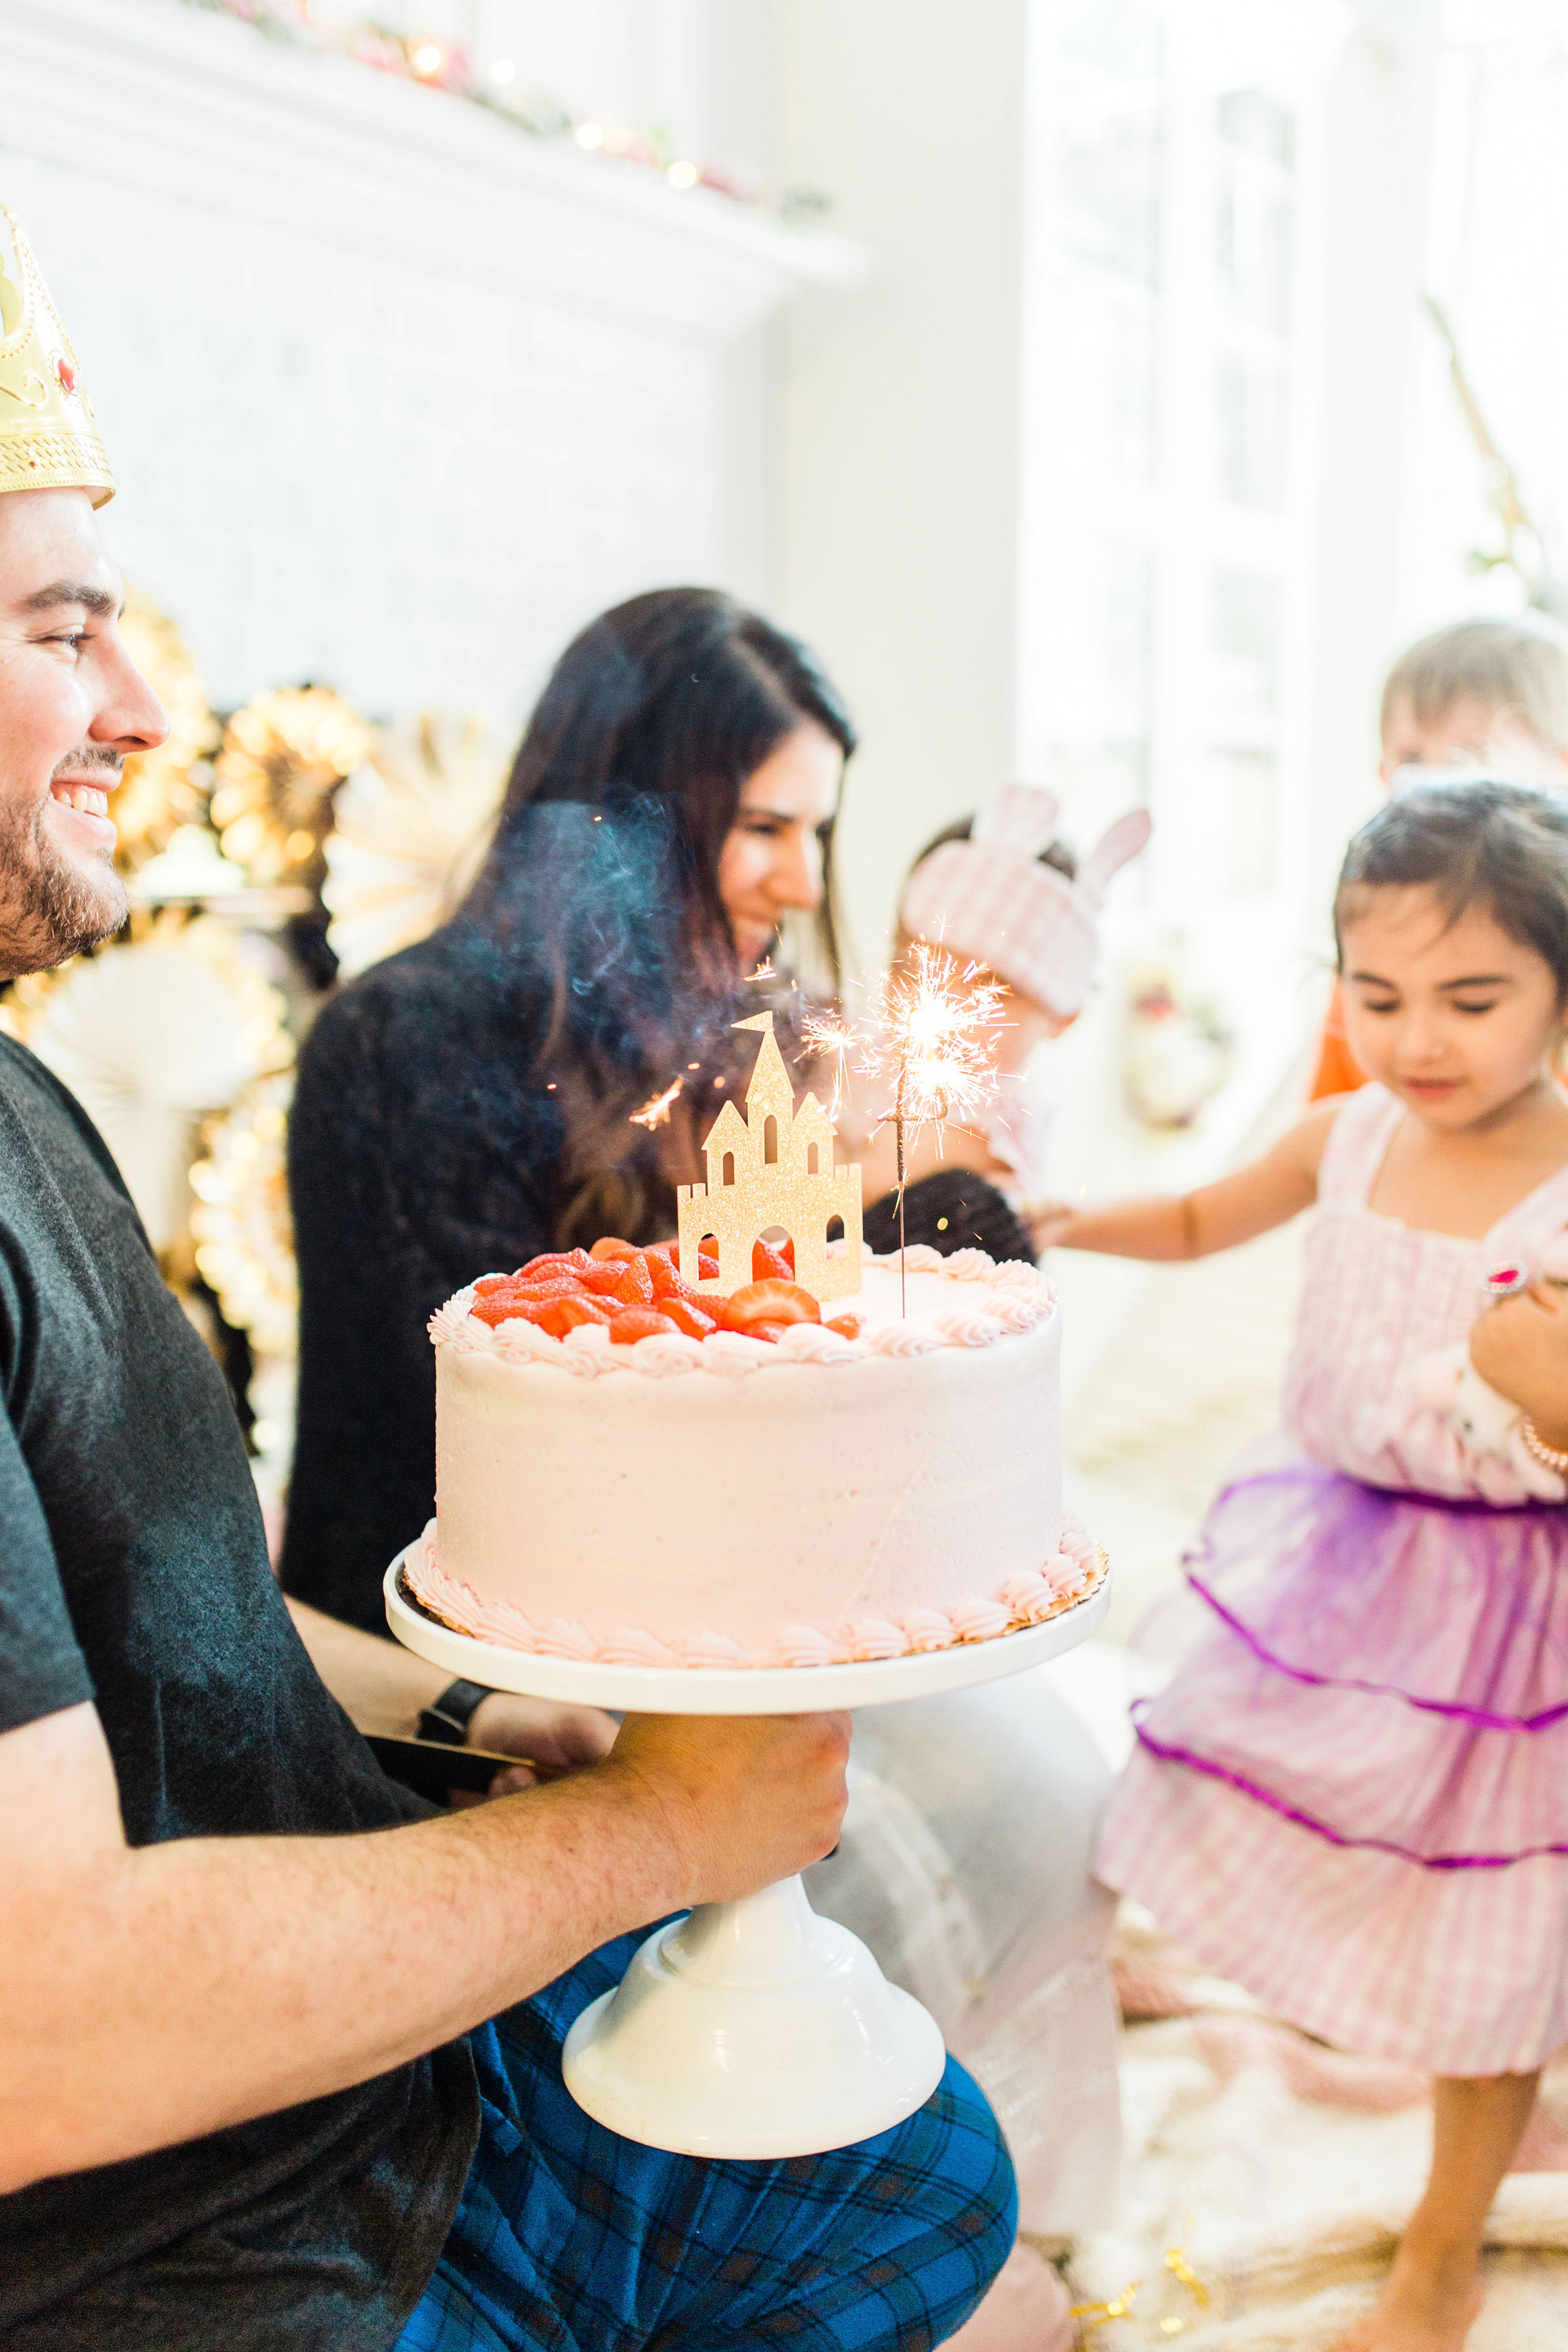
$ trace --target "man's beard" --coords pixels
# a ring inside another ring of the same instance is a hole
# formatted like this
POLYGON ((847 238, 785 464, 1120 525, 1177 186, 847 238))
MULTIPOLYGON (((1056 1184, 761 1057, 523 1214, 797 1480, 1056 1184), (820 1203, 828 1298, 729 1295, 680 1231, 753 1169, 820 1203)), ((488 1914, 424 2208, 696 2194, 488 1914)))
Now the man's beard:
POLYGON ((129 904, 125 887, 106 854, 101 866, 82 868, 64 856, 45 830, 49 799, 29 810, 7 808, 0 798, 0 974, 12 977, 54 967, 114 933, 124 921, 129 904))

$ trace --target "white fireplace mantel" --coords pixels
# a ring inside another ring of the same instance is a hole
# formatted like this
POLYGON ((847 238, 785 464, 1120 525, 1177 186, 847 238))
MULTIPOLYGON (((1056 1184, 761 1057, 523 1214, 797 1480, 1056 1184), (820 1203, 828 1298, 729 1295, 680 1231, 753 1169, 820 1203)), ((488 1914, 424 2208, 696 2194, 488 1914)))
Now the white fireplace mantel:
POLYGON ((67 164, 93 180, 195 198, 211 209, 266 217, 309 238, 329 219, 331 236, 383 257, 400 253, 457 278, 647 318, 688 333, 738 334, 804 287, 850 288, 866 277, 869 257, 847 240, 822 230, 788 227, 770 215, 700 188, 680 193, 647 169, 583 153, 567 141, 544 142, 481 108, 332 56, 268 39, 247 26, 167 0, 0 0, 0 152, 67 164))
POLYGON ((116 560, 186 631, 221 707, 309 677, 333 684, 377 717, 434 707, 479 710, 512 730, 548 665, 576 625, 625 594, 673 581, 711 582, 767 601, 778 527, 772 317, 803 292, 837 304, 869 271, 862 248, 561 142, 542 142, 482 109, 169 0, 0 0, 0 194, 16 205, 77 343, 121 487, 104 519, 116 560))

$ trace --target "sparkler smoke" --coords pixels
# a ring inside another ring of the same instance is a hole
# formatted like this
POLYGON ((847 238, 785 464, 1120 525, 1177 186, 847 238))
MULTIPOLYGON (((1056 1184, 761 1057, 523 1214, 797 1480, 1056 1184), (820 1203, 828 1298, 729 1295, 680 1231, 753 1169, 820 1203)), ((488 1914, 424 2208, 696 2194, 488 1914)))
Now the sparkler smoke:
POLYGON ((705 1109, 704 1128, 724 1100, 743 1056, 729 1025, 758 1000, 725 962, 721 938, 710 944, 693 918, 689 858, 674 811, 650 794, 605 803, 545 800, 518 807, 449 932, 468 1021, 503 1043, 485 1064, 463 1118, 498 1160, 557 1168, 565 1209, 554 1239, 563 1244, 605 1233, 639 1234, 662 1195, 668 1138, 693 1100, 705 1109))

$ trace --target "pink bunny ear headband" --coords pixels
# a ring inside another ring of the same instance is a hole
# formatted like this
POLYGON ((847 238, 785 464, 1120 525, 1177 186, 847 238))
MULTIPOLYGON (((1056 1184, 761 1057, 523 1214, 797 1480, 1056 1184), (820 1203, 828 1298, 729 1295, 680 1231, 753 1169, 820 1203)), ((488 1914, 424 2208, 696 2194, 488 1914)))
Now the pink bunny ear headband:
POLYGON ((1147 810, 1131 810, 1115 822, 1083 862, 1074 881, 1038 860, 1055 836, 1059 804, 1051 793, 1026 785, 1008 785, 976 814, 970 840, 944 844, 921 863, 906 885, 900 915, 910 935, 939 942, 952 953, 984 963, 1012 987, 1065 1020, 1079 1012, 1089 990, 1097 943, 1097 922, 1105 889, 1113 875, 1145 846, 1152 826, 1147 810))

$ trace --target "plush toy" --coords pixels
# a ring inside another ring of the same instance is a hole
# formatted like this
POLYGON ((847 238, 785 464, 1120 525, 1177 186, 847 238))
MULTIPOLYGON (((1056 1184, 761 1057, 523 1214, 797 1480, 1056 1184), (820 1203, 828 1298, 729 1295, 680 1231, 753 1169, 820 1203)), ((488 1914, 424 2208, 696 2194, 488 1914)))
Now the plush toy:
MULTIPOLYGON (((1541 1484, 1541 1466, 1524 1444, 1521 1432, 1521 1410, 1484 1381, 1470 1360, 1468 1342, 1459 1342, 1422 1358, 1414 1368, 1412 1378, 1416 1402, 1447 1420, 1472 1452, 1510 1464, 1531 1491, 1541 1484)), ((1543 1254, 1537 1278, 1568 1286, 1568 1234, 1558 1235, 1543 1254)), ((1503 1298, 1527 1287, 1531 1277, 1524 1268, 1508 1267, 1488 1277, 1485 1288, 1493 1298, 1503 1298)))
POLYGON ((1422 1358, 1414 1368, 1413 1383, 1417 1402, 1450 1422, 1471 1451, 1515 1464, 1529 1457, 1517 1437, 1521 1410, 1485 1381, 1469 1360, 1468 1343, 1462 1341, 1422 1358))

